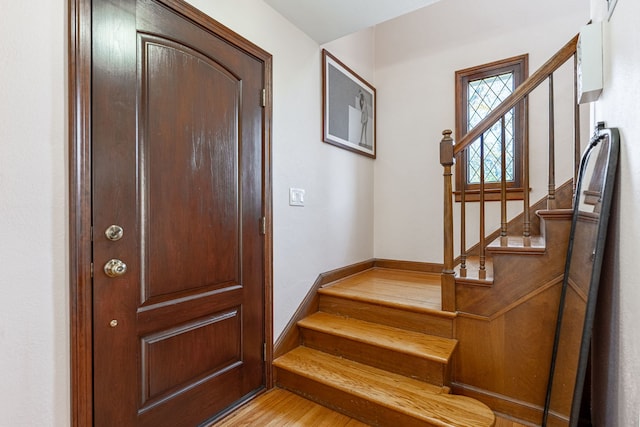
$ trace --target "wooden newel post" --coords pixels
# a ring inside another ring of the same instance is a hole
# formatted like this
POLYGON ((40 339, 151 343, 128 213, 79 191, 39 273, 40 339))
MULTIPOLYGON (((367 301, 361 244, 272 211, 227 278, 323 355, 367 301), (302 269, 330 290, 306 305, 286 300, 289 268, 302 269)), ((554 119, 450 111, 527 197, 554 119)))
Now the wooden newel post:
POLYGON ((455 311, 455 281, 454 262, 453 231, 453 198, 452 175, 452 167, 454 163, 454 142, 451 137, 452 131, 448 129, 443 131, 443 137, 440 143, 440 162, 444 169, 443 175, 444 180, 444 266, 441 277, 441 302, 443 311, 455 311))

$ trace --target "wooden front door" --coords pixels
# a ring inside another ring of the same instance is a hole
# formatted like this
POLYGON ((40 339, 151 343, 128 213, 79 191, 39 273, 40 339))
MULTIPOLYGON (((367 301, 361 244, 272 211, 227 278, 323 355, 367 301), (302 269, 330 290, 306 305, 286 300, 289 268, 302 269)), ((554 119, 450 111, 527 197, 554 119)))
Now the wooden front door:
POLYGON ((263 91, 265 87, 265 63, 194 21, 193 11, 179 1, 137 0, 94 0, 92 8, 92 115, 93 338, 94 426, 197 426, 239 400, 265 386, 265 240, 262 221, 265 214, 263 91), (177 6, 189 9, 191 18, 175 10, 177 6))

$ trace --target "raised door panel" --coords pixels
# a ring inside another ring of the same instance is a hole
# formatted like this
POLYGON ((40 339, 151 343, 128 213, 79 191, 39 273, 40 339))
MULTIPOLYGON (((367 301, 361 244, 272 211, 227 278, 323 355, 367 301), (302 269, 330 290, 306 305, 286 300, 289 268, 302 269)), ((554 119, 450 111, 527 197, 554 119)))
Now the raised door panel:
POLYGON ((96 426, 196 426, 266 384, 263 354, 265 315, 264 241, 258 225, 263 212, 263 114, 260 98, 264 84, 264 63, 166 6, 169 2, 150 0, 97 0, 93 2, 94 46, 93 79, 93 217, 95 230, 105 230, 111 223, 124 226, 123 238, 112 242, 97 232, 94 241, 94 263, 99 267, 111 258, 120 258, 128 265, 125 275, 110 278, 98 268, 94 279, 94 397, 96 426))

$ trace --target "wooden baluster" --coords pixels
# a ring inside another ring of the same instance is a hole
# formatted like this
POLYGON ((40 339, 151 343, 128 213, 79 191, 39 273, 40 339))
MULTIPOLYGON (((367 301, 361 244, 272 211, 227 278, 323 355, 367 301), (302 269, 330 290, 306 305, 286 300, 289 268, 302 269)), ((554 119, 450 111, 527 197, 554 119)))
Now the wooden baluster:
POLYGON ((577 54, 574 54, 574 102, 574 175, 573 184, 574 194, 576 188, 578 171, 581 159, 580 116, 580 106, 578 103, 577 72, 577 54))
POLYGON ((443 311, 456 311, 455 296, 455 284, 453 236, 453 201, 452 174, 451 170, 454 163, 453 157, 454 145, 451 137, 452 131, 447 129, 443 131, 443 137, 440 143, 440 162, 444 169, 443 175, 444 179, 444 265, 441 277, 441 307, 443 311))
POLYGON ((508 242, 507 237, 507 196, 506 194, 507 190, 506 167, 506 147, 505 124, 505 116, 502 116, 501 121, 501 224, 500 241, 501 246, 507 246, 508 242))
POLYGON ((485 236, 485 176, 484 153, 484 133, 480 137, 480 193, 479 197, 480 203, 480 239, 479 274, 479 279, 486 279, 486 269, 485 265, 486 259, 485 236))
POLYGON ((466 191, 467 173, 466 169, 463 173, 463 182, 460 189, 460 248, 461 252, 460 257, 460 277, 467 277, 467 267, 466 263, 467 259, 466 242, 466 191))
POLYGON ((523 242, 525 246, 530 246, 531 227, 530 212, 530 193, 529 158, 529 136, 528 113, 528 95, 523 98, 523 112, 525 123, 523 139, 523 206, 523 242))
POLYGON ((553 74, 549 74, 549 79, 549 139, 548 182, 547 210, 556 209, 555 190, 555 129, 554 106, 554 97, 553 74))

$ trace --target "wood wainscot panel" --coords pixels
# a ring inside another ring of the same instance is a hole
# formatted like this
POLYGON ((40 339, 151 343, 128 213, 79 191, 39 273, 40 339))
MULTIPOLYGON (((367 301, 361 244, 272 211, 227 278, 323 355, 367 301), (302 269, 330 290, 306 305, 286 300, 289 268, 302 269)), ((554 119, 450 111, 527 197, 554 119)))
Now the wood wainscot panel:
POLYGON ((534 291, 489 317, 459 312, 456 322, 456 337, 459 341, 457 353, 455 357, 452 388, 454 392, 464 394, 482 401, 494 410, 528 422, 540 423, 547 384, 557 312, 562 282, 562 275, 544 284, 534 291))

